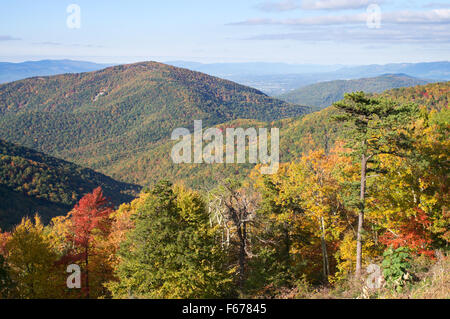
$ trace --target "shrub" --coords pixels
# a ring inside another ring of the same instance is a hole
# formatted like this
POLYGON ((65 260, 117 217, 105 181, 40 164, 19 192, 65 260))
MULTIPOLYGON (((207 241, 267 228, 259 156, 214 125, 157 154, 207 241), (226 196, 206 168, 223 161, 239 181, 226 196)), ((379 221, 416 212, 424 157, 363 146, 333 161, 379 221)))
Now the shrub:
POLYGON ((388 248, 383 254, 384 259, 382 263, 383 273, 386 283, 388 288, 394 289, 398 292, 402 291, 404 286, 408 284, 412 280, 412 276, 409 272, 411 268, 411 256, 408 248, 404 247, 400 247, 396 249, 388 248))

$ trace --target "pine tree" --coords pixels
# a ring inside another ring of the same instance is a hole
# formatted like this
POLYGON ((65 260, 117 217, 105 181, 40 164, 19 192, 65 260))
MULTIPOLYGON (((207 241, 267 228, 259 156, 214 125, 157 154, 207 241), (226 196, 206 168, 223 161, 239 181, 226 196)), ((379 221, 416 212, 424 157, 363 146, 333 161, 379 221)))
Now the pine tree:
POLYGON ((143 298, 206 298, 226 296, 231 279, 224 267, 223 253, 219 245, 215 241, 216 231, 209 226, 209 217, 206 210, 204 201, 199 194, 181 189, 174 189, 169 182, 162 181, 152 188, 149 195, 131 218, 136 226, 131 230, 119 251, 120 262, 116 272, 119 282, 110 285, 114 297, 143 298))
POLYGON ((333 104, 341 113, 334 118, 338 121, 346 122, 351 129, 346 132, 349 147, 353 149, 353 157, 359 159, 361 164, 358 223, 357 230, 356 277, 360 277, 361 273, 362 253, 362 240, 365 209, 367 178, 367 174, 370 170, 368 164, 373 163, 377 156, 383 154, 390 154, 396 156, 405 156, 403 150, 412 147, 412 143, 404 132, 413 117, 418 114, 418 106, 412 103, 400 105, 393 101, 387 99, 377 98, 373 98, 366 96, 364 92, 355 92, 357 93, 346 94, 344 100, 333 104))

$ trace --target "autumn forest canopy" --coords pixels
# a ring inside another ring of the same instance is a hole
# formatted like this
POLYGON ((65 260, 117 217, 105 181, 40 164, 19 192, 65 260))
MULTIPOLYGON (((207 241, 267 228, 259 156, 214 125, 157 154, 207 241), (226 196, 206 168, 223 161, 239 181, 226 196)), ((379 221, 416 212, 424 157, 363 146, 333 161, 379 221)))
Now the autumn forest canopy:
MULTIPOLYGON (((373 93, 359 91, 345 94, 342 99, 321 109, 284 102, 251 88, 204 74, 153 62, 111 67, 95 72, 31 78, 0 85, 0 298, 370 298, 450 298, 449 270, 450 214, 449 210, 450 122, 449 106, 450 82, 434 83, 373 93), (204 128, 280 128, 280 167, 275 174, 261 175, 260 164, 174 164, 169 156, 173 143, 169 135, 177 127, 192 128, 193 120, 203 120, 204 128), (69 265, 80 266, 80 289, 69 288, 67 282, 69 265), (367 289, 367 282, 375 266, 379 266, 381 282, 377 289, 367 289)), ((290 99, 304 97, 305 91, 291 94, 290 99)))

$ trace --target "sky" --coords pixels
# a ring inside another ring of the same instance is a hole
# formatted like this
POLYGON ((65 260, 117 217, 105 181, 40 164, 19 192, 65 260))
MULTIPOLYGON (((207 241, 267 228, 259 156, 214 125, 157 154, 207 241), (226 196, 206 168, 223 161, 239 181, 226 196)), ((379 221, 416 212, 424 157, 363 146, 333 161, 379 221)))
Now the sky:
POLYGON ((348 64, 380 64, 410 62, 448 61, 450 56, 450 0, 245 0, 83 0, 17 0, 11 1, 1 0, 0 5, 0 61, 19 62, 29 60, 54 59, 72 59, 106 63, 128 63, 151 60, 164 62, 182 60, 206 63, 221 62, 279 62, 301 64, 348 64))

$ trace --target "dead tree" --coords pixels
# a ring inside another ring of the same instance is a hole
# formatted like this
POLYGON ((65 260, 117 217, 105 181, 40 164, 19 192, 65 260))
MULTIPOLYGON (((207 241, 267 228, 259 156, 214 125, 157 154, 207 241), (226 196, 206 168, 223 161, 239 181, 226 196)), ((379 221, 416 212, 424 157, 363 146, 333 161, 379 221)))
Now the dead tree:
POLYGON ((238 183, 231 181, 226 181, 219 187, 219 191, 210 194, 210 202, 209 209, 211 216, 211 223, 215 222, 221 226, 223 230, 222 239, 222 246, 230 247, 230 243, 237 244, 238 274, 238 287, 242 292, 246 277, 246 268, 248 259, 253 257, 251 250, 251 228, 256 216, 256 199, 251 195, 249 191, 240 187, 238 183))

